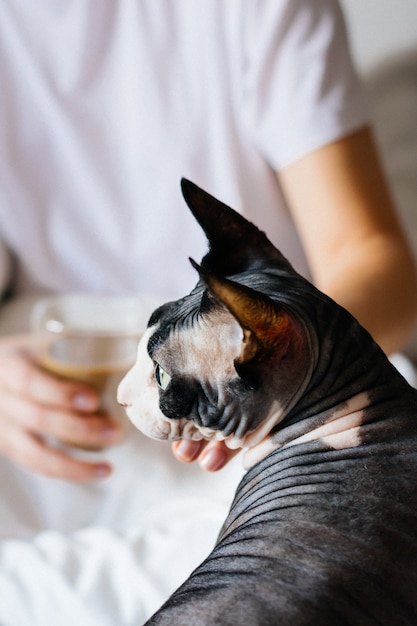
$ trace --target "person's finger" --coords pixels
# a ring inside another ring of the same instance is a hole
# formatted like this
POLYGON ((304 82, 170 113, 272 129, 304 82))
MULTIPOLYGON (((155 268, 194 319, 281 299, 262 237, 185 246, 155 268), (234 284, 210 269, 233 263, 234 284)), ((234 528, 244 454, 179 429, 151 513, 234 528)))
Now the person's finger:
POLYGON ((108 463, 102 461, 95 463, 74 458, 62 450, 53 448, 40 439, 20 429, 11 427, 6 429, 1 439, 0 448, 6 447, 8 456, 13 458, 15 462, 29 470, 51 477, 79 482, 86 482, 104 478, 110 475, 113 467, 108 463))
POLYGON ((122 431, 120 424, 103 414, 86 414, 57 409, 53 406, 39 404, 28 399, 24 396, 15 395, 7 390, 0 389, 1 419, 21 428, 26 431, 41 437, 51 437, 66 443, 90 447, 105 447, 116 443, 121 439, 122 431))
POLYGON ((175 457, 180 461, 185 463, 189 463, 198 459, 200 466, 203 470, 213 472, 222 469, 240 450, 231 450, 222 442, 208 442, 204 440, 197 441, 187 440, 182 440, 172 443, 172 450, 175 457))
POLYGON ((94 412, 98 410, 100 402, 99 396, 95 390, 85 385, 72 381, 58 378, 41 369, 29 353, 21 349, 13 351, 1 352, 0 356, 1 386, 18 395, 30 398, 41 404, 49 404, 58 407, 70 407, 83 412, 94 412))
POLYGON ((196 460, 203 449, 207 445, 207 441, 203 440, 198 441, 188 440, 183 440, 175 441, 172 445, 172 451, 176 459, 184 463, 188 463, 192 462, 196 460))
POLYGON ((227 447, 224 442, 218 441, 212 441, 207 444, 199 455, 198 460, 200 466, 204 471, 214 472, 224 468, 227 464, 232 459, 241 451, 240 448, 231 450, 227 447))

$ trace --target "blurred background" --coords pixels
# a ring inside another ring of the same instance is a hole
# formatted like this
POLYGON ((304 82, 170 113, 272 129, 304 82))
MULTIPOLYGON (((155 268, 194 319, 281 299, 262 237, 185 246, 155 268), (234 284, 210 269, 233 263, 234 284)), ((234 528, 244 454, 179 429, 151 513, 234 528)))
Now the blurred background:
MULTIPOLYGON (((394 198, 407 234, 411 242, 417 260, 417 0, 341 0, 347 20, 353 53, 357 66, 365 81, 377 141, 394 198)), ((405 351, 417 364, 417 329, 405 351)))
POLYGON ((359 68, 363 71, 371 70, 375 65, 396 55, 412 50, 417 51, 417 0, 341 0, 348 23, 354 54, 359 68))

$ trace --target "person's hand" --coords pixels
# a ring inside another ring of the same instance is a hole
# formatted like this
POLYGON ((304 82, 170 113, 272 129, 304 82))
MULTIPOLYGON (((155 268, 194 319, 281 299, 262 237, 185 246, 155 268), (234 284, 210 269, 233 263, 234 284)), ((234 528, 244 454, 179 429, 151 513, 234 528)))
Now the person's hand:
POLYGON ((34 338, 28 335, 0 337, 0 454, 32 471, 53 477, 82 482, 108 476, 112 470, 111 465, 103 461, 89 462, 72 457, 69 446, 60 447, 59 443, 99 448, 103 448, 118 442, 122 436, 121 429, 116 421, 99 411, 100 400, 95 390, 82 384, 57 378, 42 370, 36 363, 34 348, 34 338))
POLYGON ((189 463, 197 460, 201 468, 206 471, 214 472, 221 469, 233 458, 240 452, 240 449, 232 450, 227 447, 224 442, 218 441, 214 441, 208 442, 204 440, 199 441, 181 440, 172 444, 172 451, 177 460, 185 463, 189 463))

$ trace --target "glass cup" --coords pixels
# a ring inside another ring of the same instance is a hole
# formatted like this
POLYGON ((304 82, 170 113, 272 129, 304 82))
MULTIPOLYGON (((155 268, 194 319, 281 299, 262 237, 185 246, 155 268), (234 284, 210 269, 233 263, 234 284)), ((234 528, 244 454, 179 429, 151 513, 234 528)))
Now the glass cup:
POLYGON ((37 335, 37 359, 42 368, 59 377, 82 382, 93 387, 99 392, 101 399, 101 408, 121 421, 123 428, 127 430, 128 421, 124 411, 117 403, 117 388, 122 378, 135 362, 138 342, 144 330, 153 306, 145 299, 129 297, 118 297, 89 294, 68 294, 42 298, 33 307, 31 317, 31 330, 37 335))

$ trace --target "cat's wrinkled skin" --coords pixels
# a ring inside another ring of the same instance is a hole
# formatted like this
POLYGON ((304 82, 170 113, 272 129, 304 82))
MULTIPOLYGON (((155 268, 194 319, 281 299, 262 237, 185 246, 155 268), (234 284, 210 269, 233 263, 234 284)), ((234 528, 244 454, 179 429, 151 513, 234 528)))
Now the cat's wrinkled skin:
POLYGON ((184 197, 208 237, 211 249, 201 262, 199 283, 187 297, 159 308, 150 319, 148 329, 139 346, 137 363, 120 385, 119 398, 133 422, 148 435, 162 439, 191 438, 224 439, 229 447, 245 447, 245 465, 250 468, 240 485, 214 551, 148 623, 171 626, 207 625, 362 626, 376 624, 388 626, 417 625, 417 394, 396 371, 366 331, 350 315, 297 274, 261 232, 242 217, 189 182, 183 181, 184 197))

